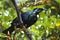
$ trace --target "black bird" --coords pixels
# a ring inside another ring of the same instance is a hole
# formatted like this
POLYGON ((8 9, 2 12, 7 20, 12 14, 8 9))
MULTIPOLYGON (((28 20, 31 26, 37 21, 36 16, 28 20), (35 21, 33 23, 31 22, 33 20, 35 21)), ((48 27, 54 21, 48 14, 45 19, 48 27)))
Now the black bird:
MULTIPOLYGON (((43 8, 36 8, 31 12, 26 12, 21 14, 21 15, 24 25, 26 25, 26 29, 27 28, 32 25, 37 21, 37 16, 42 10, 43 12, 43 8)), ((12 22, 11 25, 12 26, 2 32, 7 35, 8 30, 11 34, 14 30, 14 26, 18 27, 16 28, 21 28, 19 24, 19 18, 15 18, 12 22)))

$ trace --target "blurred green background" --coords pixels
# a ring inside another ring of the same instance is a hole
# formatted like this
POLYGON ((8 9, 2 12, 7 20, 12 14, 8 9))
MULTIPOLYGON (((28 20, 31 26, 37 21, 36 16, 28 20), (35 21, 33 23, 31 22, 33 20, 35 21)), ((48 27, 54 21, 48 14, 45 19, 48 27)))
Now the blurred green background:
MULTIPOLYGON (((23 12, 30 11, 31 11, 35 8, 44 8, 48 9, 42 12, 38 15, 37 14, 38 19, 36 23, 30 27, 26 29, 28 30, 29 30, 29 31, 32 35, 33 40, 60 40, 60 0, 51 0, 51 2, 49 3, 44 3, 40 5, 34 6, 32 5, 28 7, 23 7, 22 10, 23 12)), ((2 31, 10 27, 11 25, 11 21, 12 23, 13 19, 17 17, 17 15, 16 10, 15 10, 13 5, 11 1, 12 0, 0 0, 0 40, 4 40, 6 36, 6 35, 1 33, 2 31)), ((28 40, 26 36, 23 31, 20 31, 15 34, 16 40, 28 40)), ((29 1, 28 4, 30 4, 30 2, 34 1, 32 0, 31 1, 27 0, 16 0, 18 6, 20 7, 21 3, 22 5, 27 1, 29 1)), ((12 32, 11 38, 13 39, 13 34, 12 32)), ((39 1, 44 2, 42 0, 39 1)), ((40 0, 36 0, 38 1, 40 0)), ((47 1, 48 0, 46 0, 46 1, 47 1)))

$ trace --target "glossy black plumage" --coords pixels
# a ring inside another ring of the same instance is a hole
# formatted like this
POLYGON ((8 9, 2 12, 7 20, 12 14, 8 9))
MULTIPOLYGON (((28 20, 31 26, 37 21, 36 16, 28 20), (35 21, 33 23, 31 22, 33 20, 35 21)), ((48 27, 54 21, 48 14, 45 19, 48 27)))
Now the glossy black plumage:
MULTIPOLYGON (((37 14, 38 14, 44 9, 42 8, 36 8, 31 12, 26 12, 21 14, 21 15, 24 25, 26 25, 26 29, 27 28, 32 25, 37 21, 37 14)), ((18 27, 16 28, 21 28, 19 24, 19 20, 20 19, 16 18, 12 21, 11 25, 12 26, 2 32, 6 34, 7 34, 8 30, 11 34, 14 30, 14 26, 18 27)))

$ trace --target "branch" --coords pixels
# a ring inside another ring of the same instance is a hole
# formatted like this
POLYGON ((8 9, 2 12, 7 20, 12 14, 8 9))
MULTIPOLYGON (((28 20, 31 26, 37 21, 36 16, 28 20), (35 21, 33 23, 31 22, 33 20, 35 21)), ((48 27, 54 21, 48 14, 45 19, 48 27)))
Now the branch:
POLYGON ((34 6, 43 5, 42 2, 29 2, 31 3, 25 2, 24 4, 23 2, 23 6, 21 3, 22 7, 30 7, 31 5, 34 6))
POLYGON ((16 3, 15 0, 12 0, 12 4, 13 3, 17 13, 18 19, 19 17, 19 22, 22 28, 22 29, 29 39, 30 40, 32 40, 32 38, 29 32, 28 32, 23 24, 22 18, 21 15, 21 10, 18 9, 20 8, 18 8, 16 3))
POLYGON ((21 4, 22 7, 30 7, 32 5, 33 6, 44 5, 52 2, 50 1, 52 0, 42 0, 42 2, 35 0, 35 2, 31 2, 27 1, 24 3, 22 4, 24 5, 21 4))
POLYGON ((17 6, 16 2, 14 1, 16 0, 12 0, 12 2, 16 10, 18 18, 19 18, 19 23, 22 28, 23 22, 21 16, 21 12, 17 6))
POLYGON ((32 34, 29 34, 31 33, 27 30, 24 30, 24 32, 29 39, 30 40, 32 40, 32 34))

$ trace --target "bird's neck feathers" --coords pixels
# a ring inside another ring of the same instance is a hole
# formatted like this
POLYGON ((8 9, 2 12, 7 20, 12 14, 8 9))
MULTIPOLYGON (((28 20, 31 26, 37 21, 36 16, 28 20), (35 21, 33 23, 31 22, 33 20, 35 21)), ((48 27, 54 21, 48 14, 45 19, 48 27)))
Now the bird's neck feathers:
POLYGON ((36 8, 33 10, 33 14, 37 14, 36 15, 40 13, 42 10, 43 12, 43 8, 36 8))

